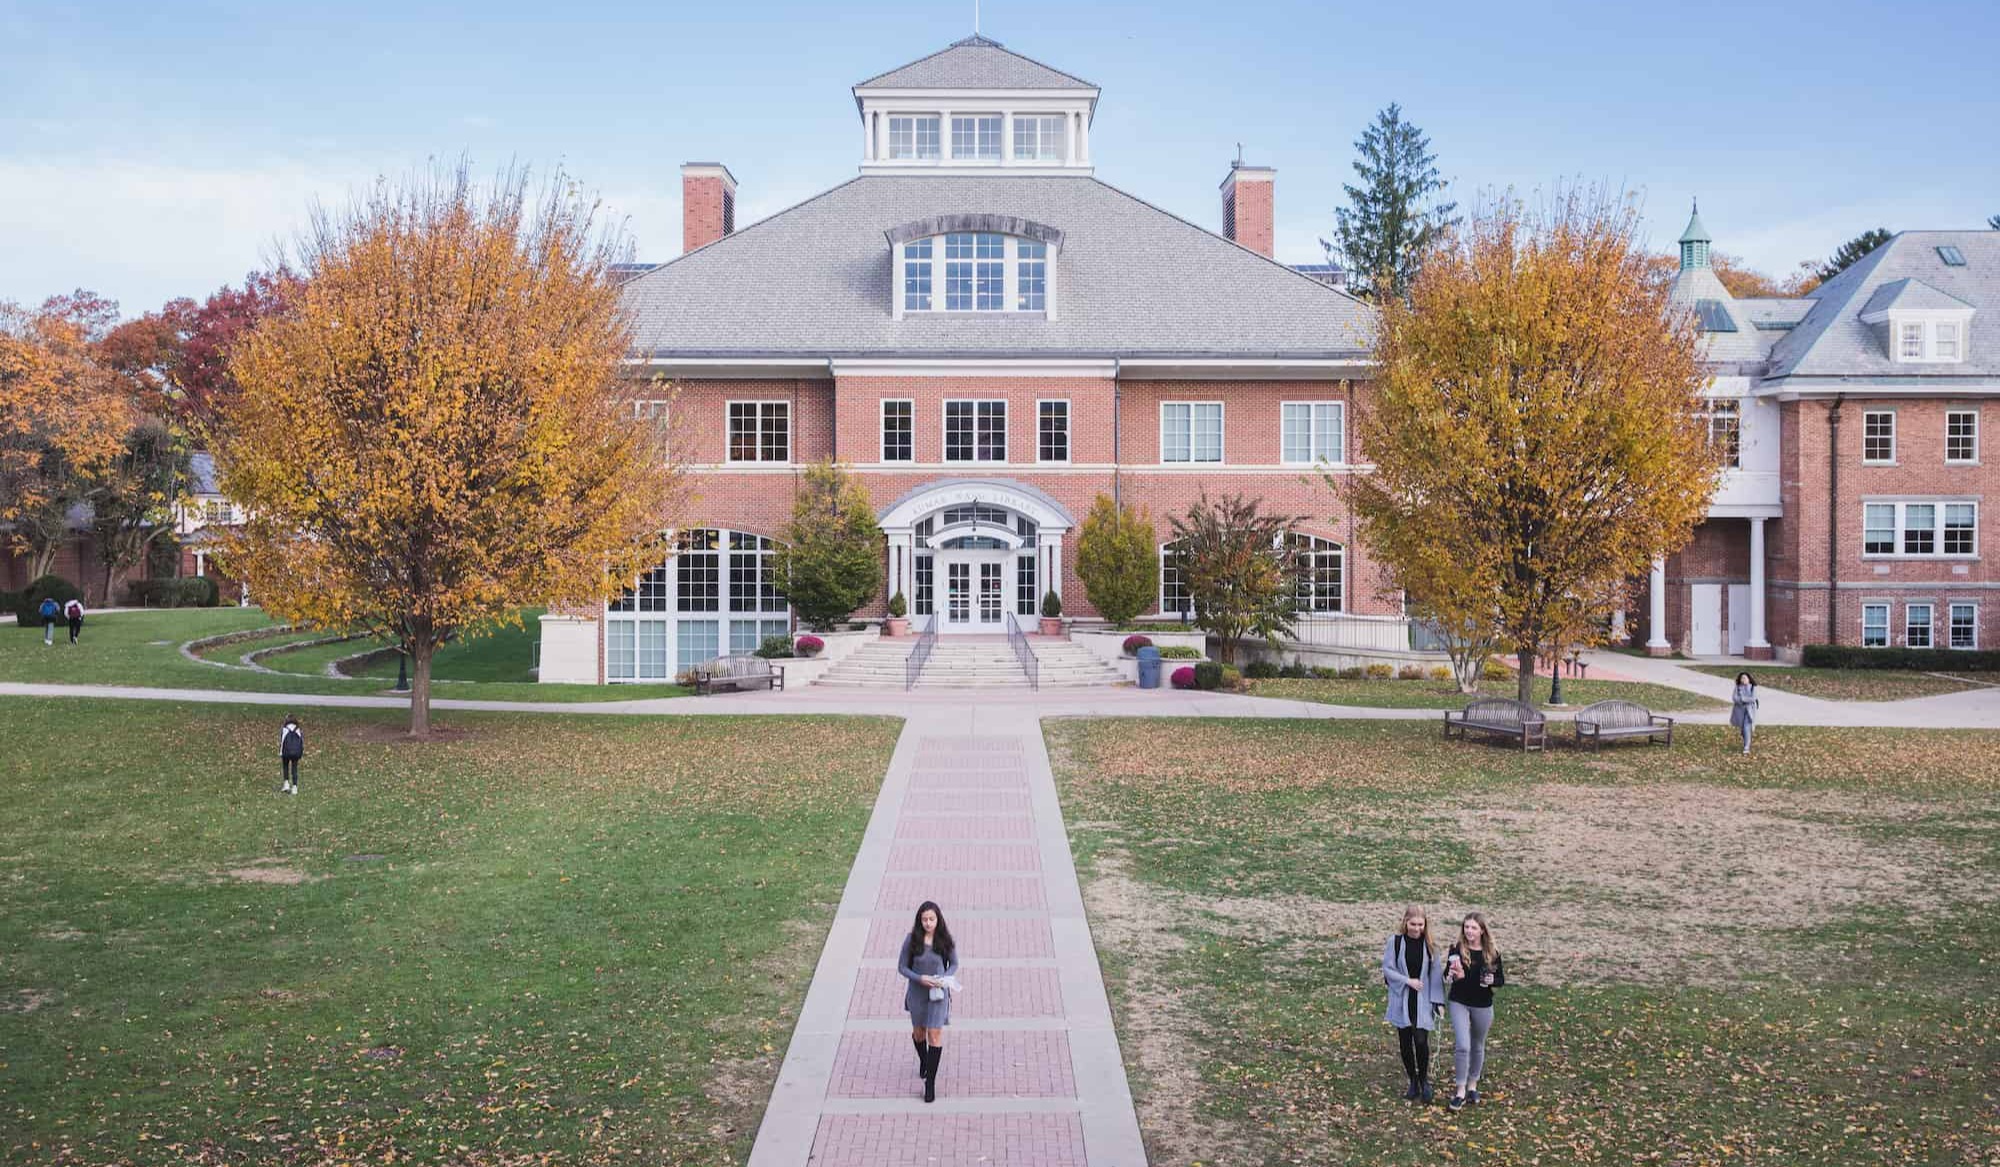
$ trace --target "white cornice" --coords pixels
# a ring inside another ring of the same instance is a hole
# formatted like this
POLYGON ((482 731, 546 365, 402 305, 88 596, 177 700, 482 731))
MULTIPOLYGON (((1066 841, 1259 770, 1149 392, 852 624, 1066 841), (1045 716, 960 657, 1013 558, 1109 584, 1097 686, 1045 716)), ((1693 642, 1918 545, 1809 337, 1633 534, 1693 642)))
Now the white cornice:
POLYGON ((1129 358, 1120 360, 1120 379, 1204 379, 1279 380, 1307 378, 1324 380, 1366 378, 1376 363, 1370 358, 1129 358))
POLYGON ((909 359, 836 359, 829 362, 835 377, 899 377, 1110 378, 1117 366, 1111 359, 1022 359, 956 360, 927 358, 909 359))

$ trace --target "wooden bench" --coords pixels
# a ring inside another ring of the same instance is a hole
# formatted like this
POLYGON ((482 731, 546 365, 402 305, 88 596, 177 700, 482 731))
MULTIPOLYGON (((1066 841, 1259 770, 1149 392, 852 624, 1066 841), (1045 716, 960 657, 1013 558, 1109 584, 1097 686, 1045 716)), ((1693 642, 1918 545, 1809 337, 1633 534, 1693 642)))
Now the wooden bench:
POLYGON ((1674 719, 1653 713, 1644 706, 1624 700, 1608 700, 1595 703, 1578 711, 1575 721, 1575 735, 1579 745, 1589 742, 1595 749, 1607 739, 1642 737, 1649 742, 1659 741, 1670 747, 1674 719))
POLYGON ((708 694, 723 688, 742 689, 761 686, 780 691, 784 689, 784 669, 768 659, 749 654, 724 656, 693 669, 696 694, 708 694))
POLYGON ((1517 739, 1524 751, 1546 748, 1546 720, 1542 713, 1516 700, 1501 698, 1482 698, 1472 701, 1461 711, 1446 711, 1444 715, 1444 734, 1446 738, 1463 737, 1468 729, 1517 739))

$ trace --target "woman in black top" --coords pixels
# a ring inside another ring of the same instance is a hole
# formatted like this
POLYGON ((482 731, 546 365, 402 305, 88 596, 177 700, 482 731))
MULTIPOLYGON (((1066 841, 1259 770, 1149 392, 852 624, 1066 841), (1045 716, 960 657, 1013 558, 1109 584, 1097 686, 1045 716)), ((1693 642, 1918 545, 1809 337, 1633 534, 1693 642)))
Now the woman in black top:
POLYGON ((1381 967, 1389 995, 1385 1017, 1397 1031, 1407 1086, 1404 1098, 1428 1102, 1434 1097, 1429 1078, 1430 1055, 1429 1036, 1444 1000, 1441 966, 1428 930, 1427 915, 1420 906, 1405 907, 1400 928, 1387 939, 1381 967))
POLYGON ((1455 1093, 1448 1106, 1454 1110, 1479 1102, 1477 1086, 1483 1069, 1486 1041, 1492 1020, 1493 990, 1505 985, 1504 971, 1497 945, 1482 913, 1469 913, 1462 922, 1460 941, 1452 946, 1447 954, 1443 976, 1448 986, 1448 1002, 1454 1030, 1455 1093))

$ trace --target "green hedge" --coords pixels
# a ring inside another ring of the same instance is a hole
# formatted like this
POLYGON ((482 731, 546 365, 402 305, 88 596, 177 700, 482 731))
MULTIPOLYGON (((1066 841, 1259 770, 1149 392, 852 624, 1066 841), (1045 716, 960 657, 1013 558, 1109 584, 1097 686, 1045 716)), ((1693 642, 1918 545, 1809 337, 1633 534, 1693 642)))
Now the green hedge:
POLYGON ((65 604, 71 599, 83 599, 82 593, 76 585, 60 576, 50 574, 34 579, 23 593, 8 593, 14 597, 13 609, 21 627, 40 631, 41 621, 38 609, 44 596, 54 598, 59 606, 65 604))
POLYGON ((1842 669, 1882 669, 1959 672, 2000 670, 2000 650, 1973 651, 1938 649, 1918 649, 1894 647, 1866 648, 1856 646, 1819 644, 1804 646, 1801 663, 1808 667, 1842 669))
POLYGON ((1223 679, 1223 666, 1218 662, 1206 660, 1194 665, 1196 688, 1202 690, 1215 690, 1221 687, 1223 679))
POLYGON ((132 582, 127 588, 126 603, 131 606, 167 608, 198 607, 215 607, 220 599, 217 585, 211 577, 192 577, 151 579, 132 582))

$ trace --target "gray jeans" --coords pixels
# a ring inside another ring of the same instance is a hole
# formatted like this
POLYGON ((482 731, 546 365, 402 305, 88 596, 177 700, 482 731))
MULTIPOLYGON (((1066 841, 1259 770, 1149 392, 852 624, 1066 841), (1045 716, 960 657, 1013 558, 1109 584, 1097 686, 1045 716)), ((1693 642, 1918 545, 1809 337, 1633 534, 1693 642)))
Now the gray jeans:
POLYGON ((1754 723, 1746 718, 1740 728, 1743 751, 1747 754, 1750 750, 1753 733, 1754 723))
POLYGON ((1477 1083, 1483 1070, 1486 1042, 1492 1019, 1492 1007, 1474 1008, 1451 1001, 1449 1008, 1455 1038, 1454 1057, 1457 1090, 1461 1094, 1477 1083))

